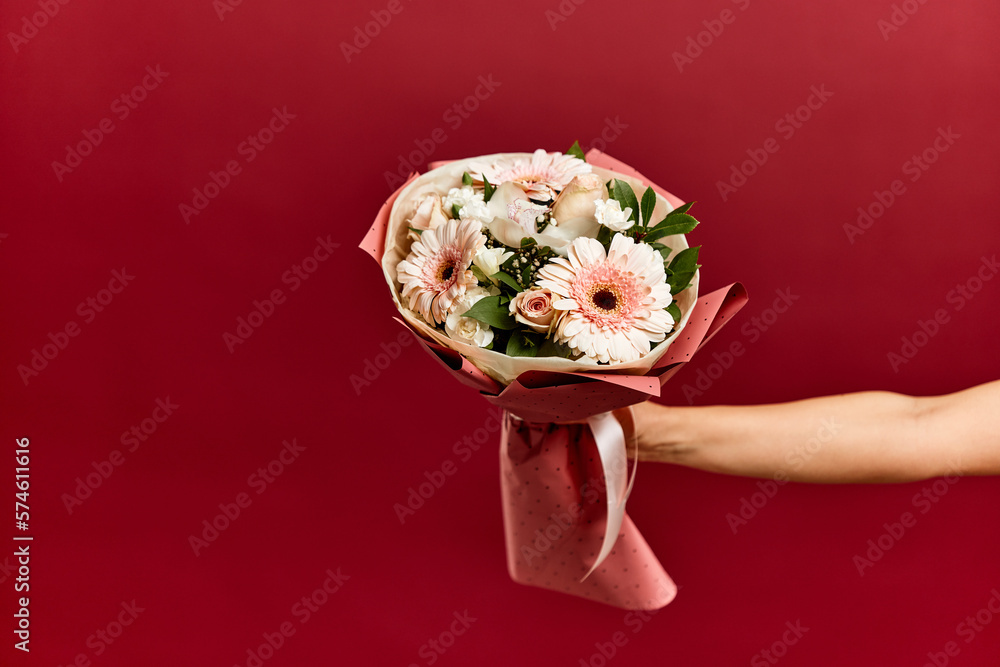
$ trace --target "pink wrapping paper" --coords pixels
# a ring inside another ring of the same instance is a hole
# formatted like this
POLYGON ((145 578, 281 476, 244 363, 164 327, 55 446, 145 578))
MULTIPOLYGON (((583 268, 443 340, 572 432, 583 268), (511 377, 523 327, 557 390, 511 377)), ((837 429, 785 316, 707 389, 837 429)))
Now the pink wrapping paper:
MULTIPOLYGON (((746 290, 737 283, 698 298, 686 327, 660 360, 645 376, 606 373, 530 371, 521 374, 505 388, 455 351, 413 333, 419 344, 462 383, 478 390, 487 401, 505 410, 500 447, 501 487, 509 573, 516 582, 571 594, 626 609, 659 609, 670 602, 678 590, 630 518, 625 515, 611 554, 587 577, 604 540, 608 514, 605 477, 590 426, 579 422, 592 416, 624 408, 660 395, 660 388, 747 302, 746 290)), ((392 205, 405 184, 385 202, 360 247, 381 263, 388 220, 392 205)), ((586 156, 590 163, 650 182, 635 170, 593 149, 586 156)), ((684 202, 652 184, 675 207, 684 202)))

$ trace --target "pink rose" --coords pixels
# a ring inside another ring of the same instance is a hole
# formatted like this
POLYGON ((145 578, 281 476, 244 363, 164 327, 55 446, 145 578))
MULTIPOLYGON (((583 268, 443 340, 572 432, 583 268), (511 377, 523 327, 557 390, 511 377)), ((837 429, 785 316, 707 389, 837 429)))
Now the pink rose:
POLYGON ((536 289, 519 293, 510 301, 509 308, 510 314, 514 315, 517 322, 527 326, 533 330, 542 333, 547 332, 553 320, 556 311, 552 308, 553 295, 549 289, 536 289))

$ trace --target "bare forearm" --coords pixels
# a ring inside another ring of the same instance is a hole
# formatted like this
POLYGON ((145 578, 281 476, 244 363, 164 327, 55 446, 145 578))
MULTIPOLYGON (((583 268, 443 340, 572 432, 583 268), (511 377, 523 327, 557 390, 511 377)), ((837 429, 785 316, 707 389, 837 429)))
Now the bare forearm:
POLYGON ((640 459, 670 462, 722 473, 759 477, 783 475, 792 480, 811 482, 900 482, 953 473, 960 469, 965 474, 1000 474, 1000 381, 947 396, 918 398, 885 392, 866 392, 810 399, 782 404, 751 406, 665 407, 649 404, 637 407, 640 435, 640 459))

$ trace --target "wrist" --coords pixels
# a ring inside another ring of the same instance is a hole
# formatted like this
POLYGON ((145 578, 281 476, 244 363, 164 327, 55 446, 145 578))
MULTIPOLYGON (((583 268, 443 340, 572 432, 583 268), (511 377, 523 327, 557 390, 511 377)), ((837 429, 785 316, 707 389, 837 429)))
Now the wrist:
POLYGON ((635 411, 636 431, 639 444, 639 460, 683 464, 691 458, 695 452, 689 426, 690 422, 689 415, 692 408, 662 406, 648 401, 633 407, 635 411))

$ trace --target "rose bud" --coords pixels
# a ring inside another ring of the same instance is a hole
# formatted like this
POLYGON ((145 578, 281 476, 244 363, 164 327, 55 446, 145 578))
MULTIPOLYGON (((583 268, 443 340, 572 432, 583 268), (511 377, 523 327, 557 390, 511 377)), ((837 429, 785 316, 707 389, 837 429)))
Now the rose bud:
POLYGON ((553 205, 552 214, 556 224, 576 218, 594 218, 594 200, 605 199, 606 191, 604 185, 600 177, 595 174, 586 174, 575 176, 557 197, 553 205))

